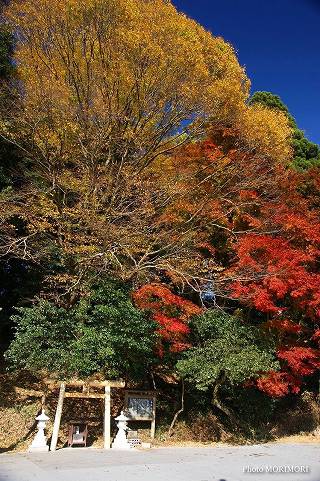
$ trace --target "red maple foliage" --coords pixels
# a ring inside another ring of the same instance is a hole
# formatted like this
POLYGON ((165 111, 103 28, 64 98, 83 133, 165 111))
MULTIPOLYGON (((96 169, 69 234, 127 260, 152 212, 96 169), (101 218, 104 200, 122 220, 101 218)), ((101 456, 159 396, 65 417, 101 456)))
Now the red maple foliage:
POLYGON ((188 321, 192 316, 200 313, 201 309, 193 303, 171 292, 171 290, 165 286, 160 284, 147 284, 136 291, 133 295, 135 303, 139 308, 152 311, 153 318, 159 325, 158 332, 162 338, 162 343, 159 347, 159 354, 162 355, 164 351, 164 344, 168 344, 170 352, 180 352, 191 346, 187 341, 187 337, 190 332, 188 321))
POLYGON ((268 331, 279 331, 285 334, 285 335, 290 334, 299 334, 304 332, 305 328, 298 323, 296 323, 288 319, 281 319, 273 318, 275 319, 271 319, 264 324, 264 328, 268 331))
MULTIPOLYGON (((250 222, 251 232, 243 232, 232 245, 235 253, 234 263, 228 273, 234 280, 229 285, 231 295, 244 305, 252 306, 270 319, 263 326, 271 332, 278 332, 278 347, 277 357, 282 363, 282 371, 278 373, 271 373, 257 381, 257 387, 270 395, 277 397, 299 392, 305 376, 310 376, 320 369, 320 351, 312 345, 319 340, 317 327, 320 319, 320 276, 319 269, 320 247, 320 225, 319 210, 312 207, 310 200, 299 192, 301 180, 294 174, 284 174, 282 188, 278 193, 277 199, 268 201, 260 199, 259 206, 251 216, 258 219, 250 222)), ((239 215, 248 223, 247 213, 239 215)))
POLYGON ((319 170, 315 169, 301 174, 276 163, 271 164, 263 159, 237 148, 234 132, 214 132, 210 140, 190 146, 178 154, 176 165, 185 171, 194 169, 200 181, 197 194, 190 198, 192 220, 197 220, 200 241, 195 247, 204 251, 209 265, 217 268, 213 261, 222 260, 223 264, 218 266, 222 274, 215 277, 215 288, 220 289, 219 294, 233 298, 244 308, 248 307, 251 312, 260 312, 265 321, 262 325, 278 342, 278 357, 282 365, 282 371, 265 376, 258 382, 258 387, 271 395, 280 396, 299 391, 305 376, 311 376, 319 367, 319 352, 316 348, 319 342, 320 302, 320 274, 319 270, 320 248, 320 193, 319 170), (200 212, 201 219, 195 217, 195 212, 200 212), (227 288, 223 293, 223 284, 227 288))
MULTIPOLYGON (((223 297, 233 299, 242 310, 248 313, 249 323, 252 316, 262 319, 261 328, 276 339, 279 360, 283 369, 278 373, 271 373, 257 381, 258 387, 273 396, 281 396, 299 391, 306 376, 313 374, 319 368, 318 355, 320 312, 320 192, 319 169, 300 174, 274 161, 262 157, 253 150, 249 151, 242 147, 232 129, 222 129, 210 132, 210 139, 202 142, 193 143, 177 151, 171 160, 170 169, 174 172, 179 194, 164 210, 159 220, 160 224, 173 224, 178 233, 180 225, 183 234, 187 231, 190 235, 188 239, 190 251, 197 253, 194 264, 203 278, 213 279, 215 298, 223 297)), ((140 304, 151 309, 160 326, 162 339, 171 340, 171 349, 184 350, 187 337, 186 318, 183 310, 176 312, 178 306, 171 291, 163 286, 152 285, 142 288, 140 304)))
POLYGON ((313 375, 320 367, 320 350, 306 347, 296 346, 297 347, 285 348, 280 348, 277 354, 279 360, 285 361, 281 372, 271 372, 264 376, 258 379, 256 383, 258 388, 270 396, 275 397, 282 397, 291 393, 295 394, 299 393, 303 382, 303 377, 313 375))
POLYGON ((284 348, 279 349, 277 355, 279 359, 285 361, 293 375, 300 376, 308 376, 314 374, 315 371, 320 368, 320 350, 308 347, 295 346, 288 349, 284 348))
POLYGON ((272 313, 276 314, 286 310, 289 298, 290 303, 306 311, 308 316, 315 318, 320 316, 320 274, 311 271, 316 261, 315 253, 292 247, 291 243, 281 236, 277 237, 255 234, 247 234, 242 237, 235 246, 235 250, 238 260, 231 272, 240 278, 230 286, 234 296, 245 303, 252 304, 256 309, 266 313, 272 313))
POLYGON ((287 372, 277 372, 273 371, 257 380, 257 386, 260 390, 273 397, 283 397, 289 394, 289 393, 298 394, 300 390, 301 384, 301 380, 295 377, 287 372))

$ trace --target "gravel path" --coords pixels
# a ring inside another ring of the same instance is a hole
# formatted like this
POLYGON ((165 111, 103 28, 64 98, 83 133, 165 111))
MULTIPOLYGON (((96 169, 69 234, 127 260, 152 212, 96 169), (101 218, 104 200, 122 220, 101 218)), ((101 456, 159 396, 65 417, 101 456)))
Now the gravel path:
POLYGON ((124 452, 112 450, 108 451, 79 448, 64 449, 51 453, 41 453, 33 454, 21 453, 0 455, 0 481, 248 481, 320 481, 320 446, 316 444, 267 444, 254 446, 232 447, 221 446, 217 447, 183 448, 154 448, 150 450, 135 450, 124 452))

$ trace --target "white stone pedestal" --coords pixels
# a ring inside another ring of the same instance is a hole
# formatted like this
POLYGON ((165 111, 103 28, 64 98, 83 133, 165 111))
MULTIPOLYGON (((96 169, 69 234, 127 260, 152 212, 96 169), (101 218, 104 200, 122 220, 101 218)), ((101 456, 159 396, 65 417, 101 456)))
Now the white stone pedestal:
POLYGON ((28 450, 28 452, 45 452, 49 451, 49 447, 47 444, 47 440, 44 431, 46 424, 46 423, 49 419, 49 417, 45 415, 44 411, 42 409, 42 414, 35 418, 38 422, 38 423, 37 427, 38 431, 33 441, 28 450))

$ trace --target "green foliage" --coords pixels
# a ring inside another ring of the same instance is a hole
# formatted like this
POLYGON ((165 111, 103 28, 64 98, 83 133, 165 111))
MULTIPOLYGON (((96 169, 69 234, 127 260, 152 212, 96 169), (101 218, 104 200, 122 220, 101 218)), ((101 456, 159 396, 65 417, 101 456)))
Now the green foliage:
POLYGON ((196 339, 195 346, 186 352, 183 359, 177 362, 177 369, 180 375, 196 385, 199 390, 206 390, 215 384, 223 374, 230 385, 238 385, 249 379, 256 377, 263 372, 278 368, 278 363, 274 360, 273 347, 262 338, 259 329, 243 324, 241 320, 218 310, 208 310, 203 314, 194 319, 193 328, 196 339))
POLYGON ((43 270, 30 262, 14 258, 1 259, 0 266, 0 348, 1 353, 7 348, 12 334, 12 322, 10 319, 14 311, 13 306, 19 307, 30 305, 30 301, 39 291, 43 276, 43 270))
POLYGON ((254 104, 258 103, 268 107, 268 108, 282 111, 288 117, 290 125, 293 129, 292 142, 291 144, 294 152, 293 166, 298 170, 304 170, 316 166, 320 166, 320 147, 306 138, 303 131, 298 128, 296 121, 290 113, 288 108, 282 101, 278 95, 275 95, 269 92, 258 91, 254 93, 250 100, 249 104, 254 104))
POLYGON ((153 350, 155 342, 155 324, 143 313, 134 307, 130 299, 128 290, 121 285, 111 282, 104 282, 99 285, 93 287, 88 298, 79 302, 68 310, 58 307, 47 301, 41 301, 35 306, 28 308, 17 308, 18 313, 12 318, 16 325, 16 335, 6 355, 12 366, 17 369, 22 368, 32 371, 44 370, 50 372, 58 373, 62 376, 68 375, 87 376, 101 371, 107 378, 126 377, 137 378, 143 376, 153 358, 153 350))
POLYGON ((16 325, 16 332, 15 337, 6 354, 6 358, 17 368, 27 369, 31 371, 46 370, 53 372, 67 369, 68 359, 68 349, 73 341, 73 332, 76 328, 72 323, 72 317, 69 312, 46 301, 41 301, 33 307, 21 307, 17 308, 17 314, 13 315, 11 319, 16 325))
POLYGON ((308 140, 305 136, 302 130, 295 128, 293 135, 292 145, 294 152, 294 166, 299 170, 304 170, 308 169, 312 167, 320 166, 320 147, 316 144, 308 140))

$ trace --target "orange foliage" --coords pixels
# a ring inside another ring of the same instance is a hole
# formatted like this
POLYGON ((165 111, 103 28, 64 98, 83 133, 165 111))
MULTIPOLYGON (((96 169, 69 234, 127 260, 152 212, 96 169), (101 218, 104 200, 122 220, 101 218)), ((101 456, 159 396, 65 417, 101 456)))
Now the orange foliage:
POLYGON ((286 309, 282 302, 287 297, 300 308, 306 310, 310 316, 315 317, 319 316, 320 310, 320 295, 319 291, 320 275, 310 271, 307 267, 315 262, 314 252, 295 248, 282 236, 277 237, 247 234, 243 236, 234 247, 239 260, 231 272, 239 277, 242 272, 246 277, 247 281, 239 280, 230 285, 234 296, 246 303, 250 303, 258 310, 268 313, 279 313, 286 309))
POLYGON ((137 306, 142 309, 146 309, 151 311, 154 319, 159 325, 158 332, 162 338, 162 343, 159 347, 159 353, 163 355, 164 349, 163 343, 168 343, 170 352, 180 352, 191 346, 186 340, 190 330, 188 325, 188 321, 192 316, 200 313, 201 309, 193 303, 174 294, 164 285, 156 284, 149 284, 142 287, 133 294, 134 301, 137 306))
POLYGON ((264 327, 268 330, 273 330, 280 331, 287 334, 298 334, 303 332, 304 331, 303 327, 299 324, 295 323, 288 319, 272 319, 265 323, 264 327))
POLYGON ((260 390, 273 397, 283 397, 291 393, 295 394, 299 393, 302 385, 302 380, 303 376, 309 376, 315 373, 320 367, 320 350, 304 347, 293 347, 289 349, 281 348, 277 354, 280 360, 284 361, 283 369, 288 369, 280 372, 271 372, 257 380, 257 386, 260 390))
POLYGON ((275 372, 273 371, 257 380, 257 385, 260 390, 273 397, 283 397, 291 393, 295 394, 299 393, 301 385, 301 381, 288 373, 284 372, 275 372))
POLYGON ((278 358, 286 362, 291 371, 293 375, 300 376, 308 376, 314 374, 315 371, 320 368, 320 350, 306 347, 293 347, 289 349, 282 348, 278 352, 278 358))

